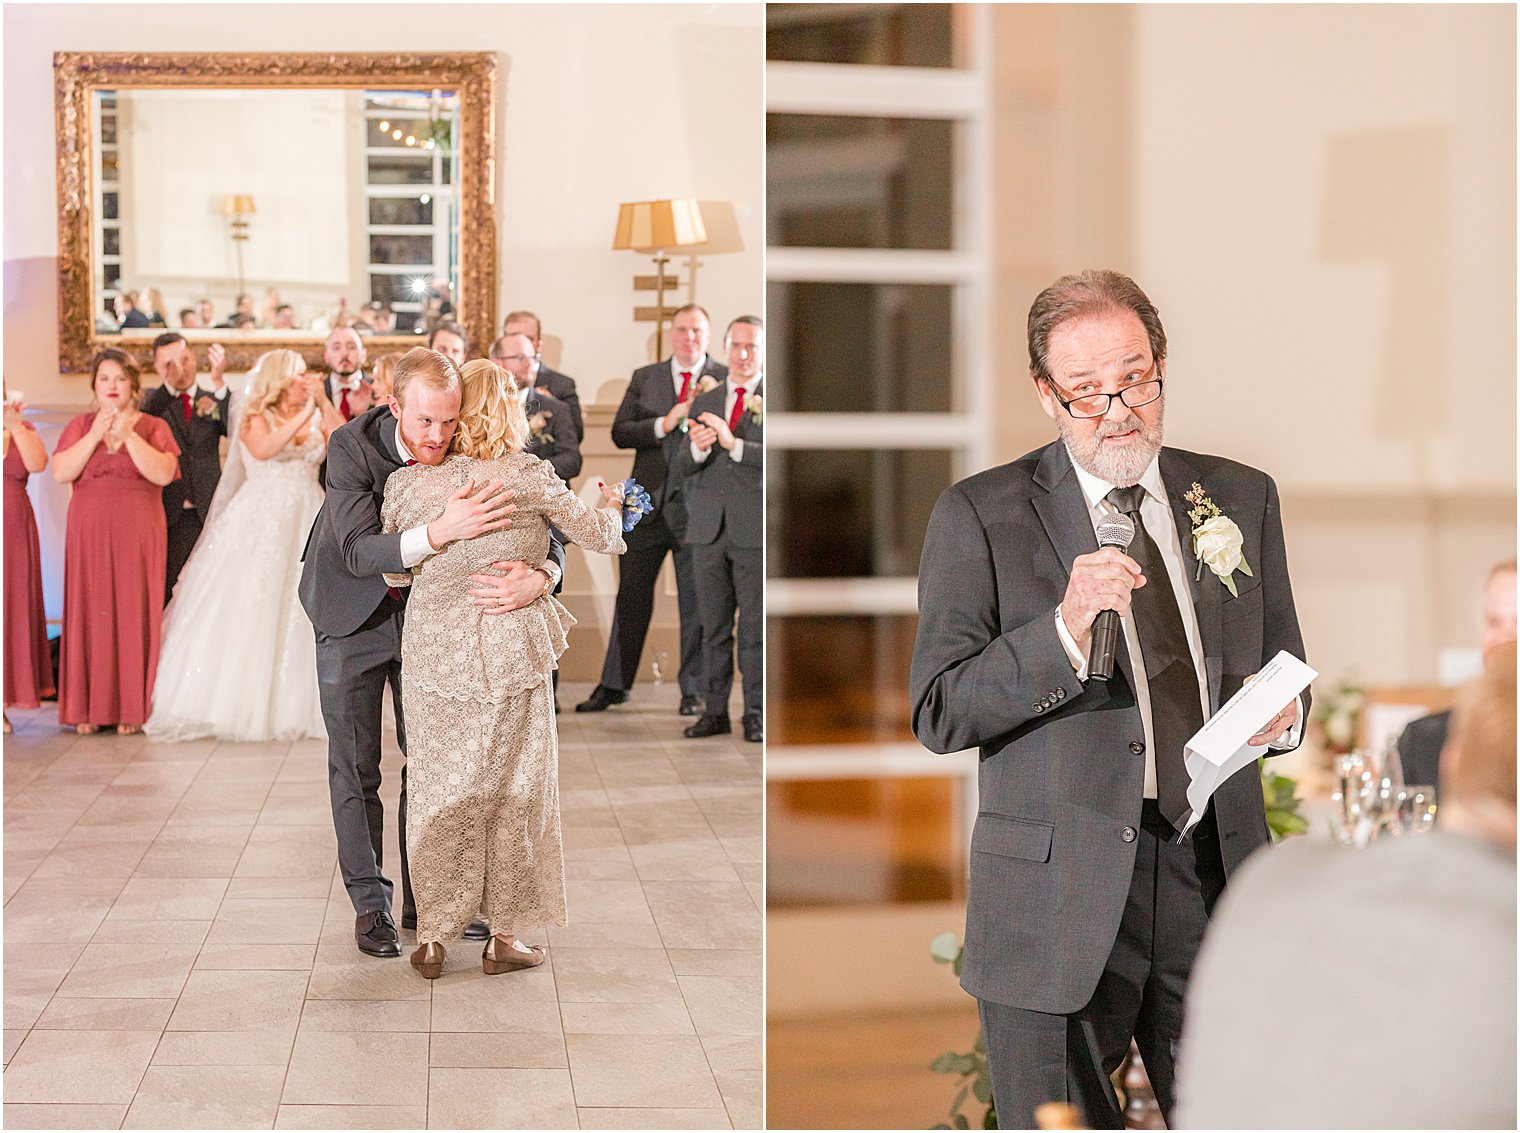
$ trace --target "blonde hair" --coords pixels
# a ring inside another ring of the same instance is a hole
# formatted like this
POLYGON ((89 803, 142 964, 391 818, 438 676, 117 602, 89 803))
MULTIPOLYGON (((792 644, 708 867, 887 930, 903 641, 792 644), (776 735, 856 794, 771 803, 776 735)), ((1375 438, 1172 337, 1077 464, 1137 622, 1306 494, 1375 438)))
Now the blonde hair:
POLYGON ((379 403, 381 399, 391 394, 394 390, 394 376, 396 368, 403 356, 400 351, 383 354, 376 359, 371 368, 372 383, 375 401, 379 403))
POLYGON ((257 360, 251 374, 244 414, 244 421, 275 406, 286 391, 306 370, 306 363, 301 354, 291 349, 276 349, 265 353, 257 360))
POLYGON ((478 359, 467 363, 462 370, 463 392, 459 423, 453 439, 452 452, 479 459, 495 459, 523 450, 528 438, 528 424, 511 375, 495 363, 486 359, 478 359))
POLYGON ((459 387, 460 374, 453 361, 441 353, 426 347, 419 346, 407 351, 398 361, 392 377, 392 395, 404 406, 406 390, 414 380, 430 388, 445 392, 459 387))

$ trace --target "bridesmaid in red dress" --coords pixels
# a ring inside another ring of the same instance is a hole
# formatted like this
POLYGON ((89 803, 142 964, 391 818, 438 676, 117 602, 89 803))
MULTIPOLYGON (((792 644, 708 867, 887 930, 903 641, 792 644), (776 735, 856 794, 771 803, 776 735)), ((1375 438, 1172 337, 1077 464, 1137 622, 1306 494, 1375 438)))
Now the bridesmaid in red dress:
MULTIPOLYGON (((18 394, 13 398, 7 388, 4 394, 4 559, 4 707, 38 708, 41 699, 54 693, 52 669, 47 639, 40 562, 40 546, 35 516, 25 487, 30 476, 46 467, 48 457, 42 441, 33 426, 22 421, 23 402, 18 394)), ((13 731, 9 717, 4 716, 4 733, 13 731)))
POLYGON ((160 488, 180 476, 177 445, 164 419, 138 413, 141 386, 138 368, 122 350, 104 349, 92 361, 92 388, 98 411, 77 416, 66 425, 53 457, 52 472, 57 482, 74 484, 66 522, 63 628, 60 664, 59 721, 86 735, 114 723, 119 734, 138 733, 148 716, 159 653, 167 532, 160 488))

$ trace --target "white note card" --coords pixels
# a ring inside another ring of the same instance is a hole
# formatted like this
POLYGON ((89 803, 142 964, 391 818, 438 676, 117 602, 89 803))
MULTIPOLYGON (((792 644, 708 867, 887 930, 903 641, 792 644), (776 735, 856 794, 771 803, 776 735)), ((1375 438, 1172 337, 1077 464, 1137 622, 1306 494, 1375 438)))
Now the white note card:
POLYGON ((1203 815, 1208 802, 1218 787, 1237 771, 1267 751, 1267 745, 1251 746, 1245 742, 1312 683, 1319 674, 1298 658, 1281 650, 1257 675, 1220 708, 1188 742, 1183 754, 1190 781, 1187 796, 1190 808, 1182 833, 1186 835, 1203 815))

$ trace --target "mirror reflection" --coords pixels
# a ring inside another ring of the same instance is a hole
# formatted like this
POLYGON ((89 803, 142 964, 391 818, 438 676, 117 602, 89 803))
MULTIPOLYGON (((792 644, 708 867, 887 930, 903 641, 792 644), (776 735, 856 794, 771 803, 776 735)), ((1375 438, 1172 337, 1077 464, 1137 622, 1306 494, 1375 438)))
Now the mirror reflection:
POLYGON ((309 339, 344 324, 366 333, 425 333, 429 325, 455 316, 459 280, 458 93, 440 90, 248 89, 97 90, 93 92, 93 304, 96 332, 150 339, 168 328, 207 340, 240 331, 266 339, 309 339))

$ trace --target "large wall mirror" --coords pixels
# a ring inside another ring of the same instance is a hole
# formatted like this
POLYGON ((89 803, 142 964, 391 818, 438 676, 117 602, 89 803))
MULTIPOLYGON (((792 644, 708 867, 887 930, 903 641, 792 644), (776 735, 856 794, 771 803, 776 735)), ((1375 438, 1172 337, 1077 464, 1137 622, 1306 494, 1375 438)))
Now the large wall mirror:
POLYGON ((488 341, 495 327, 494 119, 496 56, 488 52, 421 55, 58 53, 55 57, 60 249, 60 367, 68 372, 85 369, 97 348, 117 345, 145 361, 153 338, 168 328, 182 332, 194 345, 222 342, 233 368, 246 368, 263 350, 288 345, 318 362, 326 333, 337 324, 356 325, 372 354, 414 345, 441 318, 464 323, 476 341, 488 341))

